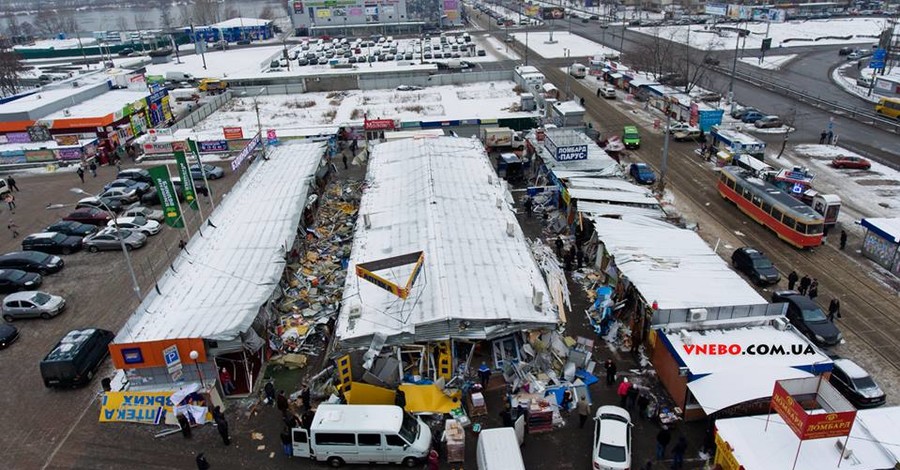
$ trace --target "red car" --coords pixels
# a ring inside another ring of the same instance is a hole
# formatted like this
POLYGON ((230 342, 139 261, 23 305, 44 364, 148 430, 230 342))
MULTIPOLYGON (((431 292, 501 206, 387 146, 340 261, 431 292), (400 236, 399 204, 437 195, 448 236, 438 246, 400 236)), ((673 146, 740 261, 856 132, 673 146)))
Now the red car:
POLYGON ((111 219, 108 213, 102 210, 94 208, 82 208, 71 213, 67 216, 63 218, 63 220, 70 221, 74 221, 87 224, 105 227, 111 219))
POLYGON ((861 157, 847 156, 839 156, 831 161, 833 167, 838 168, 847 168, 869 170, 872 164, 866 159, 861 157))

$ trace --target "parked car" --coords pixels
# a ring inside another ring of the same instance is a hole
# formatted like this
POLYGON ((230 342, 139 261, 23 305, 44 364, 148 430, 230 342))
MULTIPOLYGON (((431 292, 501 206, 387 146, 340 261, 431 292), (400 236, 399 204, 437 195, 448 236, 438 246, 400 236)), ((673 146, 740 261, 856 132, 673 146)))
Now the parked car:
POLYGON ((782 120, 779 116, 769 115, 770 116, 765 116, 759 119, 754 122, 754 126, 757 128, 778 128, 784 126, 784 122, 782 120))
POLYGON ((721 100, 723 96, 719 93, 713 92, 701 92, 696 95, 697 99, 702 102, 716 102, 721 100))
POLYGON ((592 469, 631 469, 631 431, 632 425, 629 412, 622 408, 615 406, 600 406, 597 410, 594 418, 595 422, 592 457, 592 469))
POLYGON ((127 168, 120 171, 116 176, 117 180, 120 179, 125 179, 145 183, 149 185, 153 185, 153 180, 151 176, 147 170, 139 168, 127 168))
POLYGON ((66 305, 66 301, 63 297, 54 295, 41 291, 28 291, 26 292, 19 292, 10 294, 5 297, 0 307, 4 321, 11 322, 18 319, 36 318, 49 319, 57 315, 63 311, 66 305))
POLYGON ((80 250, 82 247, 82 236, 72 236, 57 232, 42 232, 29 235, 22 240, 22 249, 26 251, 37 251, 45 253, 57 253, 67 255, 80 250))
POLYGON ((119 201, 120 204, 129 204, 138 201, 140 197, 139 193, 134 189, 118 187, 120 188, 110 188, 99 195, 102 198, 119 201))
POLYGON ((18 251, 0 255, 0 269, 16 269, 45 275, 55 273, 61 270, 65 265, 63 259, 57 256, 37 251, 18 251))
POLYGON ((58 386, 65 386, 69 387, 83 385, 91 381, 95 372, 103 361, 109 354, 108 346, 116 335, 110 331, 92 328, 68 331, 40 363, 40 371, 45 387, 58 386))
POLYGON ((128 179, 117 179, 104 185, 104 190, 109 190, 114 188, 118 188, 134 190, 137 194, 139 196, 145 193, 151 188, 151 184, 128 179))
POLYGON ((66 216, 63 220, 68 221, 72 221, 99 226, 105 226, 107 222, 111 219, 109 214, 105 211, 93 208, 83 208, 75 211, 66 216))
POLYGON ((701 130, 697 128, 690 128, 690 129, 678 131, 673 134, 673 139, 680 142, 691 141, 705 141, 705 136, 701 130))
POLYGON ((118 55, 122 57, 126 57, 135 52, 135 50, 131 48, 124 48, 118 52, 118 55))
POLYGON ((853 60, 857 60, 861 59, 865 56, 862 52, 858 51, 853 51, 846 56, 846 60, 850 61, 853 60))
POLYGON ((740 120, 745 123, 754 123, 759 120, 767 116, 757 111, 751 111, 743 114, 740 120))
POLYGON ((838 50, 839 56, 844 56, 848 55, 854 51, 855 50, 851 47, 843 47, 838 50))
POLYGON ((47 227, 44 231, 47 232, 54 232, 61 233, 65 235, 81 237, 82 238, 99 230, 97 226, 73 221, 61 220, 47 227))
POLYGON ((864 158, 853 156, 840 156, 833 159, 831 163, 833 167, 838 169, 845 168, 869 170, 871 167, 871 162, 864 158))
POLYGON ((142 195, 138 203, 145 206, 156 205, 160 205, 157 189, 154 187, 149 190, 149 191, 142 195))
POLYGON ((763 285, 776 284, 780 279, 780 275, 777 270, 771 262, 763 253, 752 247, 741 247, 734 251, 731 258, 733 267, 738 271, 743 273, 749 277, 758 285, 763 285))
POLYGON ((656 176, 652 169, 645 163, 633 163, 630 167, 629 174, 640 184, 653 184, 656 180, 656 176))
POLYGON ((122 229, 119 233, 113 228, 106 228, 84 239, 84 245, 87 250, 94 253, 103 250, 121 250, 121 244, 119 239, 120 233, 128 250, 138 249, 146 244, 147 236, 139 232, 122 229))
POLYGON ((142 233, 149 236, 155 235, 160 232, 161 226, 159 222, 153 220, 149 220, 143 217, 137 216, 139 217, 120 217, 108 223, 108 227, 115 227, 117 223, 119 228, 142 233))
POLYGON ((89 207, 104 210, 108 209, 114 212, 118 212, 122 210, 123 204, 121 200, 107 197, 95 197, 87 197, 82 199, 77 202, 76 207, 78 209, 89 207))
POLYGON ((27 290, 33 290, 39 288, 42 283, 42 276, 36 273, 23 271, 16 269, 0 269, 0 293, 9 293, 27 290))
POLYGON ((164 218, 164 213, 160 210, 154 210, 140 205, 134 204, 124 210, 121 215, 123 217, 143 217, 150 220, 161 222, 164 218))
POLYGON ((755 112, 760 113, 757 109, 750 107, 744 108, 736 108, 730 112, 730 116, 735 119, 741 119, 747 113, 751 112, 755 112))
MULTIPOLYGON (((180 177, 171 177, 170 179, 173 185, 175 191, 179 198, 183 198, 183 185, 180 177)), ((201 183, 195 181, 193 184, 196 193, 205 196, 209 196, 209 191, 207 187, 201 183)))
POLYGON ((871 408, 884 405, 886 401, 885 393, 864 369, 851 360, 842 358, 834 358, 833 367, 829 381, 836 388, 857 408, 871 408))
POLYGON ((18 329, 12 325, 4 324, 0 324, 0 349, 4 349, 14 342, 19 336, 18 329))
POLYGON ((611 86, 604 86, 599 89, 600 96, 607 99, 616 99, 616 91, 615 87, 611 86))
POLYGON ((712 56, 707 56, 703 59, 704 64, 716 66, 720 65, 720 61, 721 60, 716 57, 712 56))
POLYGON ((670 134, 674 134, 674 133, 682 131, 698 130, 700 129, 685 122, 674 122, 669 125, 668 130, 670 134))
POLYGON ((842 335, 836 326, 828 320, 825 314, 814 301, 796 291, 788 290, 773 292, 772 299, 773 303, 783 302, 788 304, 787 318, 797 329, 815 343, 821 346, 833 346, 839 344, 842 339, 842 335))
POLYGON ((868 88, 871 88, 873 84, 873 79, 869 77, 861 76, 856 79, 856 82, 857 86, 868 88))

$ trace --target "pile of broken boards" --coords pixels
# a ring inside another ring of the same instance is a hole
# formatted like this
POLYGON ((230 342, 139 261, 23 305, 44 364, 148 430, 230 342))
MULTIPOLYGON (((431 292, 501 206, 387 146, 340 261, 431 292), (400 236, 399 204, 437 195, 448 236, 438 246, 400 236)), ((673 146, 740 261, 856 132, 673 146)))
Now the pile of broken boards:
POLYGON ((306 228, 306 236, 291 253, 282 282, 283 295, 276 304, 275 330, 270 336, 273 349, 283 355, 272 360, 292 368, 305 366, 307 357, 319 355, 327 345, 324 330, 331 319, 338 315, 358 210, 363 182, 353 181, 332 181, 325 189, 321 198, 316 201, 318 208, 315 214, 313 226, 306 228))

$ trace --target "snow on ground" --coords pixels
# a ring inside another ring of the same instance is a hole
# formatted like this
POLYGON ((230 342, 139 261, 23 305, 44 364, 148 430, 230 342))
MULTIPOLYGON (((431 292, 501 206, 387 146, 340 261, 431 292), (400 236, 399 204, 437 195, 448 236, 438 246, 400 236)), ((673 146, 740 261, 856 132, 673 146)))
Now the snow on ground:
POLYGON ((259 73, 275 58, 280 57, 284 48, 280 45, 263 47, 208 51, 204 54, 207 68, 203 68, 203 56, 199 55, 181 56, 181 65, 173 61, 165 64, 151 64, 147 66, 147 75, 164 75, 168 71, 176 71, 185 72, 197 77, 208 77, 225 78, 235 75, 246 75, 259 73))
MULTIPOLYGON (((528 46, 530 50, 545 58, 565 58, 567 49, 570 57, 590 57, 599 54, 619 52, 611 49, 572 33, 560 31, 556 31, 552 33, 554 44, 547 44, 550 38, 550 32, 528 32, 528 46)), ((513 33, 512 35, 516 41, 525 44, 526 33, 513 33)))
MULTIPOLYGON (((795 21, 780 23, 771 23, 769 35, 773 40, 771 45, 776 48, 783 47, 798 47, 816 45, 870 44, 877 41, 877 36, 886 26, 886 18, 842 18, 838 19, 795 21)), ((737 32, 727 30, 715 31, 711 25, 680 25, 676 26, 642 27, 632 28, 634 31, 653 36, 658 34, 660 37, 684 44, 690 39, 690 46, 702 50, 734 50, 737 32)), ((736 24, 730 23, 722 28, 738 27, 752 31, 750 36, 740 42, 745 50, 759 50, 765 35, 767 24, 762 22, 736 24)))
MULTIPOLYGON (((857 66, 855 61, 849 62, 833 69, 832 74, 832 81, 847 92, 873 103, 877 103, 881 97, 873 92, 870 93, 870 88, 858 85, 855 77, 849 76, 848 72, 857 66)), ((866 68, 862 70, 864 76, 871 78, 874 75, 872 69, 866 68)))
POLYGON ((795 54, 788 54, 784 55, 770 56, 765 57, 761 63, 758 57, 746 57, 738 59, 739 61, 762 69, 771 70, 780 70, 785 64, 793 59, 798 55, 795 54))
MULTIPOLYGON (((517 11, 515 11, 504 6, 483 2, 485 3, 477 3, 480 5, 499 15, 502 19, 512 20, 517 26, 522 19, 527 20, 529 25, 540 25, 543 23, 540 19, 532 18, 526 16, 517 11)), ((467 6, 472 9, 471 14, 477 17, 478 15, 483 13, 475 9, 475 5, 471 3, 466 3, 467 6)))
MULTIPOLYGON (((258 97, 260 120, 263 128, 294 129, 328 125, 340 125, 352 122, 362 122, 366 112, 370 119, 383 118, 418 121, 519 117, 534 115, 516 111, 520 97, 514 92, 515 84, 511 82, 484 82, 455 86, 431 87, 416 91, 379 90, 311 93, 287 95, 266 95, 258 97)), ((234 98, 195 127, 195 132, 215 131, 227 126, 242 126, 246 136, 254 132, 257 124, 253 98, 234 98)))
MULTIPOLYGON (((508 49, 508 45, 503 43, 497 39, 488 34, 484 34, 483 37, 475 38, 476 41, 481 43, 483 48, 487 51, 489 56, 493 54, 500 60, 518 60, 521 58, 513 51, 508 49)), ((486 57, 479 57, 479 59, 483 59, 486 57)))

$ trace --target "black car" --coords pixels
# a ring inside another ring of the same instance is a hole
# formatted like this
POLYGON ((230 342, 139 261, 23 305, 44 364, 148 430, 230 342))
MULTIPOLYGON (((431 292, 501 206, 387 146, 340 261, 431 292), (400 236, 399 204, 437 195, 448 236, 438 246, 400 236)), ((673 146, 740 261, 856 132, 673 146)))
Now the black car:
POLYGON ((818 345, 823 346, 833 346, 839 344, 842 339, 842 335, 836 326, 828 320, 821 308, 812 300, 796 291, 775 291, 772 296, 772 303, 784 302, 788 304, 787 317, 792 325, 818 345))
POLYGON ((22 249, 26 251, 37 251, 45 253, 56 253, 66 255, 78 251, 82 248, 82 237, 78 236, 71 236, 56 232, 43 232, 30 235, 26 237, 22 240, 22 249))
POLYGON ((5 269, 21 270, 29 272, 39 273, 43 275, 50 274, 60 271, 64 266, 64 262, 60 257, 36 251, 21 251, 8 253, 0 256, 0 268, 5 269))
POLYGON ((119 200, 106 197, 87 197, 78 201, 76 205, 76 209, 89 208, 96 208, 102 210, 108 209, 114 212, 120 212, 123 207, 123 203, 119 200))
POLYGON ((47 227, 44 231, 47 232, 53 232, 60 233, 71 236, 84 237, 98 231, 98 226, 72 221, 61 220, 47 227))
POLYGON ((844 56, 848 55, 854 51, 855 49, 851 47, 841 47, 843 48, 839 49, 839 54, 840 56, 844 56))
POLYGON ((127 168, 122 170, 117 174, 116 179, 127 179, 152 185, 153 184, 153 180, 151 176, 147 170, 139 168, 127 168))
POLYGON ((128 56, 128 55, 133 53, 136 51, 132 48, 124 48, 118 52, 118 55, 124 57, 128 56))
POLYGON ((863 368, 848 359, 836 358, 834 362, 829 381, 836 388, 857 408, 870 408, 884 405, 886 401, 886 396, 884 392, 863 368))
POLYGON ((33 290, 39 288, 42 283, 42 278, 40 274, 14 269, 0 269, 0 292, 5 293, 9 293, 27 290, 33 290))
POLYGON ((0 324, 0 349, 4 349, 16 340, 19 336, 17 328, 11 325, 3 323, 5 324, 0 324))
POLYGON ((743 273, 749 277, 758 285, 767 285, 776 284, 780 279, 780 274, 768 258, 764 254, 752 247, 742 247, 734 251, 732 255, 732 264, 736 270, 743 273))
MULTIPOLYGON (((183 186, 182 182, 179 177, 170 178, 174 189, 177 195, 181 198, 183 198, 183 186)), ((209 196, 209 191, 207 187, 201 183, 195 181, 194 184, 195 193, 201 195, 205 196, 209 196)))

